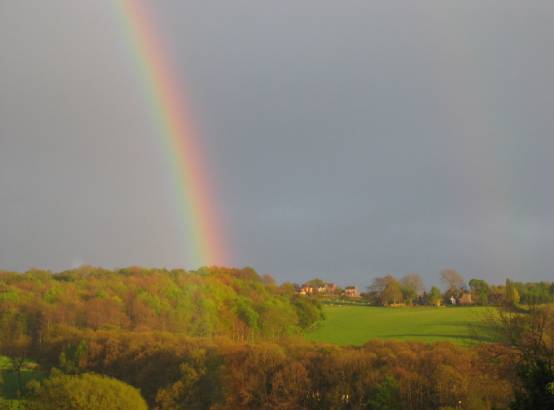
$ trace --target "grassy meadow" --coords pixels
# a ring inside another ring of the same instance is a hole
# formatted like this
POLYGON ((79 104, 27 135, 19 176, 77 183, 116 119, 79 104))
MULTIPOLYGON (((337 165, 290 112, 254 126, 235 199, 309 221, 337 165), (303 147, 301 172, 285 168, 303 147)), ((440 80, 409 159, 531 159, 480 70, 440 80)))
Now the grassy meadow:
POLYGON ((467 345, 484 340, 484 335, 479 335, 478 329, 482 318, 490 308, 482 307, 401 307, 395 308, 339 305, 325 305, 324 310, 326 317, 316 328, 305 335, 308 340, 331 343, 342 345, 360 345, 372 339, 390 339, 428 342, 447 341, 460 345, 467 345))

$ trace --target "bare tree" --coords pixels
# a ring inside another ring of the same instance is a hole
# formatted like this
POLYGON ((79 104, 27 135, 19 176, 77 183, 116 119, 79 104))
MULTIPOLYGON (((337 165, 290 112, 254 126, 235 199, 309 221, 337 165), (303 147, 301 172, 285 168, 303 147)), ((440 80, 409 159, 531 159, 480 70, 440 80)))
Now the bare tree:
POLYGON ((402 286, 418 295, 420 295, 424 290, 424 286, 423 281, 420 275, 416 273, 411 273, 404 276, 401 280, 402 286))
POLYGON ((417 297, 419 295, 423 292, 424 288, 423 281, 419 275, 415 273, 410 273, 403 277, 400 282, 405 301, 409 304, 412 304, 417 297))
POLYGON ((441 272, 441 282, 446 286, 448 291, 449 290, 453 289, 457 290, 463 286, 465 282, 462 276, 456 271, 452 269, 448 269, 441 272))

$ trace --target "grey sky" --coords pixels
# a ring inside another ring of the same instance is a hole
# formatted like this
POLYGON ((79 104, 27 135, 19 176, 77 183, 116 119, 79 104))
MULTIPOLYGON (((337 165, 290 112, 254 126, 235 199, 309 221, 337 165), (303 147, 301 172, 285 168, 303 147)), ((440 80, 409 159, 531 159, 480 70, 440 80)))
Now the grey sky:
MULTIPOLYGON (((220 188, 217 195, 235 266, 250 265, 281 280, 302 280, 317 276, 343 283, 367 284, 377 274, 419 272, 429 283, 438 281, 438 272, 445 267, 457 268, 467 279, 476 276, 500 282, 508 275, 520 280, 551 279, 554 265, 554 192, 552 188, 554 147, 554 4, 550 1, 375 1, 361 0, 245 1, 151 1, 198 122, 209 162, 220 188)), ((185 266, 181 223, 167 161, 112 1, 50 0, 46 2, 0 1, 0 267, 23 270, 35 265, 57 270, 85 263, 106 266, 185 266)))

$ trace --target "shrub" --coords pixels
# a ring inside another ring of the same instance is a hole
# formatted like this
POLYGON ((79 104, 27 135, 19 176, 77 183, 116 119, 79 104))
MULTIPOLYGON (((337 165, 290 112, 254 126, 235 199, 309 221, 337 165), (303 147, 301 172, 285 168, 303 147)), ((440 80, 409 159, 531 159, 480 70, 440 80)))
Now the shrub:
POLYGON ((147 405, 137 389, 116 379, 89 373, 77 376, 55 374, 42 383, 36 398, 29 407, 32 409, 49 410, 147 410, 147 405))

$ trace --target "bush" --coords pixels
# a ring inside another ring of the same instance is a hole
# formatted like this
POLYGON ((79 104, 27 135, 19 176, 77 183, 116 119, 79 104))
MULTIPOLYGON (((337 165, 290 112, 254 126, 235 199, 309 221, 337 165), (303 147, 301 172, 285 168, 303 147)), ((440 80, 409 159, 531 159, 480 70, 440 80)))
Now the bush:
POLYGON ((55 374, 43 382, 36 398, 29 407, 32 409, 43 410, 142 410, 147 410, 147 405, 137 389, 116 379, 89 373, 77 376, 55 374))

